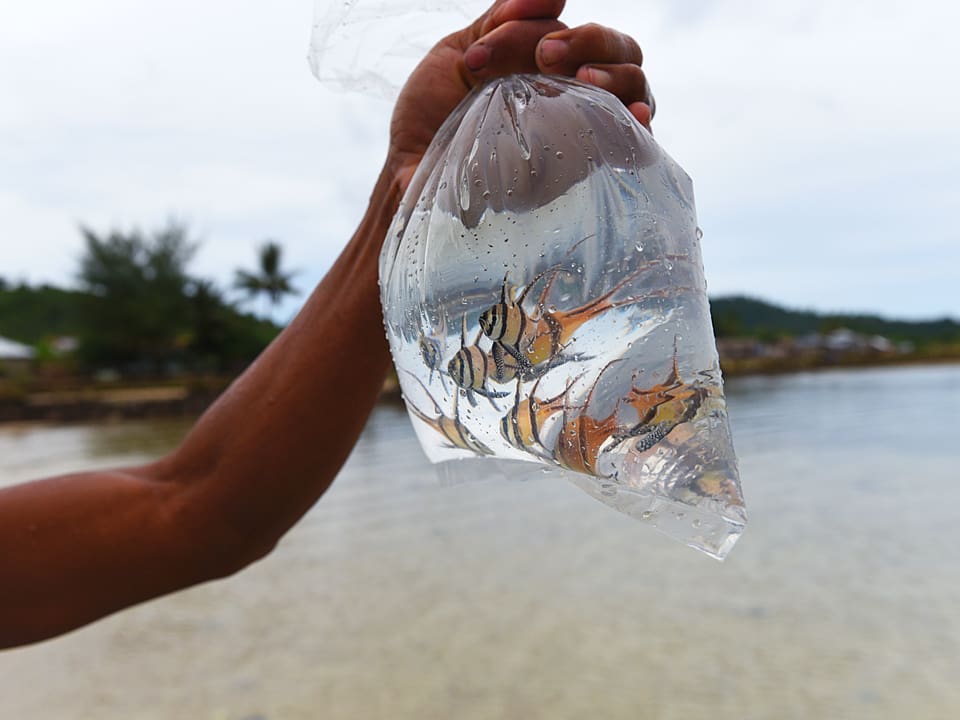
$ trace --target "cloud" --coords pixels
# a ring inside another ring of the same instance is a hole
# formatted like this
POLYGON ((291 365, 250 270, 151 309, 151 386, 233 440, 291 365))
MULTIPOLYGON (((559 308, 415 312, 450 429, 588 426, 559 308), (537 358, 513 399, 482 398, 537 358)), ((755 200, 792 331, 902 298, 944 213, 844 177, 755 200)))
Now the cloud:
MULTIPOLYGON (((960 94, 953 91, 953 30, 960 22, 960 6, 935 0, 789 4, 702 0, 684 3, 610 1, 601 4, 568 2, 570 24, 596 20, 625 29, 640 40, 658 103, 656 137, 695 179, 710 289, 717 292, 745 292, 808 307, 881 311, 890 315, 960 314, 960 294, 950 291, 950 268, 960 266, 960 250, 953 214, 960 201, 954 147, 960 146, 960 94)), ((190 219, 205 240, 196 270, 226 282, 237 265, 253 263, 253 248, 267 235, 281 241, 304 286, 317 281, 353 232, 382 161, 391 109, 385 102, 328 92, 311 77, 305 62, 312 7, 302 0, 271 3, 172 0, 164 4, 94 0, 81 4, 60 1, 13 5, 0 29, 0 93, 6 101, 0 124, 0 229, 6 239, 0 275, 68 282, 80 247, 76 224, 155 226, 172 213, 190 219)))

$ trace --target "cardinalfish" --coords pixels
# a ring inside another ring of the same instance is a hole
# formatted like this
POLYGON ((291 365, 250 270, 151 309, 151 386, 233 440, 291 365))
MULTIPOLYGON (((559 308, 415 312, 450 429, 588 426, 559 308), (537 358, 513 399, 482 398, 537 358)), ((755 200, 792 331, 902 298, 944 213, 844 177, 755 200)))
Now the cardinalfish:
MULTIPOLYGON (((519 286, 508 285, 506 274, 501 287, 500 301, 480 314, 479 322, 482 330, 492 341, 501 343, 508 351, 516 349, 526 334, 529 324, 537 321, 528 315, 522 306, 529 292, 546 276, 550 277, 539 297, 536 307, 543 311, 543 304, 549 294, 557 273, 563 269, 563 265, 554 265, 537 274, 515 298, 519 286)), ((565 257, 570 255, 577 247, 587 240, 595 237, 596 232, 583 238, 576 243, 565 253, 565 257)), ((515 353, 521 362, 526 361, 520 353, 515 353)))
POLYGON ((721 499, 729 505, 743 506, 743 499, 740 488, 735 480, 720 472, 714 470, 705 473, 691 480, 690 484, 683 489, 684 502, 695 502, 700 498, 715 499, 721 499))
POLYGON ((480 333, 472 345, 466 345, 466 316, 463 316, 461 332, 461 347, 448 364, 448 372, 455 384, 464 390, 472 406, 477 405, 473 395, 478 394, 487 398, 496 410, 500 409, 493 400, 509 396, 510 392, 499 392, 487 388, 487 380, 499 383, 505 383, 517 377, 519 366, 515 358, 506 353, 501 345, 495 343, 489 352, 485 351, 477 344, 482 336, 480 333))
POLYGON ((536 382, 526 398, 521 399, 520 382, 517 383, 515 402, 512 408, 501 420, 500 434, 513 447, 528 452, 544 459, 552 459, 547 448, 541 438, 542 429, 549 418, 565 409, 565 399, 570 390, 579 378, 568 383, 565 389, 555 397, 547 399, 537 399, 536 394, 540 381, 536 382))
POLYGON ((418 345, 421 357, 429 370, 429 375, 428 382, 432 383, 434 374, 438 374, 442 387, 447 391, 446 381, 444 379, 444 375, 441 370, 442 358, 442 352, 440 341, 436 338, 427 335, 421 332, 418 342, 418 345))
POLYGON ((672 371, 663 382, 645 390, 632 386, 624 402, 636 411, 638 418, 638 424, 621 436, 619 440, 641 436, 636 445, 637 452, 645 452, 663 439, 678 426, 693 419, 708 394, 705 388, 682 380, 679 374, 677 340, 675 337, 672 371))
POLYGON ((516 351, 530 326, 536 322, 537 318, 531 317, 523 307, 527 295, 546 274, 552 274, 540 296, 537 306, 542 312, 544 302, 551 289, 553 281, 561 268, 556 266, 543 271, 530 281, 518 296, 514 297, 519 287, 508 285, 505 274, 499 302, 482 312, 479 318, 480 330, 494 342, 513 352, 519 362, 523 363, 527 362, 523 355, 516 351))
POLYGON ((407 400, 407 404, 413 414, 445 438, 447 442, 447 447, 469 451, 479 455, 493 455, 492 451, 469 431, 462 423, 459 418, 458 403, 458 394, 454 393, 453 417, 445 415, 439 405, 421 380, 411 373, 407 372, 423 389, 429 399, 433 404, 436 417, 429 416, 414 405, 411 401, 407 400))
POLYGON ((444 336, 446 331, 445 315, 441 315, 440 322, 439 337, 427 334, 421 330, 418 340, 418 346, 421 357, 429 371, 428 383, 432 383, 434 374, 438 374, 443 390, 448 391, 442 370, 442 348, 440 338, 444 336))
POLYGON ((618 428, 617 416, 619 411, 620 401, 618 401, 613 413, 606 418, 597 419, 587 413, 594 393, 607 369, 619 359, 607 364, 602 371, 588 393, 581 412, 574 417, 568 419, 567 412, 570 408, 564 405, 561 428, 557 439, 556 460, 562 467, 577 472, 597 476, 597 465, 601 451, 608 440, 615 435, 618 428))
POLYGON ((603 295, 581 306, 568 310, 545 310, 544 305, 560 268, 552 268, 537 276, 517 299, 513 299, 514 288, 502 287, 500 302, 484 311, 480 317, 481 330, 493 341, 499 344, 523 366, 533 367, 556 360, 572 339, 577 330, 588 321, 614 308, 632 304, 654 296, 650 293, 642 298, 633 297, 623 300, 612 300, 615 295, 643 272, 661 261, 657 260, 645 264, 622 279, 603 295), (529 313, 522 307, 526 294, 544 274, 552 273, 537 302, 537 312, 529 313))

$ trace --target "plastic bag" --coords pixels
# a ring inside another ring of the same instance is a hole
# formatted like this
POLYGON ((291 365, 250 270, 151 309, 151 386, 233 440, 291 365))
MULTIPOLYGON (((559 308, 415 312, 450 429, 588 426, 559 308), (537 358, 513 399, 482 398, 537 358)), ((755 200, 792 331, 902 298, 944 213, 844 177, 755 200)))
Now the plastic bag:
POLYGON ((486 0, 315 0, 313 25, 308 59, 313 73, 321 83, 337 91, 358 93, 393 100, 411 72, 438 39, 467 25, 491 3, 486 0))
POLYGON ((596 498, 720 559, 728 552, 744 527, 746 517, 729 429, 702 267, 691 180, 613 96, 599 89, 562 78, 525 75, 495 81, 470 95, 442 126, 410 184, 381 253, 380 280, 386 330, 409 413, 428 458, 456 476, 523 475, 525 468, 559 471, 596 498))

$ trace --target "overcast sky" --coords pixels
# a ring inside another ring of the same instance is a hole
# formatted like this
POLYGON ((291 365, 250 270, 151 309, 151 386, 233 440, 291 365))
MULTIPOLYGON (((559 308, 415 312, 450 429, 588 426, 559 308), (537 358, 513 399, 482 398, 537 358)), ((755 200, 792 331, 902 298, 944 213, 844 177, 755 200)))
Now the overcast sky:
MULTIPOLYGON (((694 178, 710 294, 746 293, 801 309, 870 311, 898 317, 960 316, 960 230, 954 216, 960 205, 960 90, 955 33, 960 24, 960 3, 936 0, 857 0, 780 3, 698 0, 568 0, 567 22, 599 21, 628 31, 640 41, 658 103, 655 136, 694 178)), ((313 0, 248 1, 33 0, 6 4, 0 14, 0 277, 71 284, 82 244, 76 227, 155 227, 172 215, 187 221, 203 244, 192 270, 227 284, 237 266, 253 266, 256 245, 268 236, 280 240, 304 290, 320 279, 348 238, 361 214, 384 155, 389 102, 332 92, 310 75, 306 58, 313 13, 313 0)))

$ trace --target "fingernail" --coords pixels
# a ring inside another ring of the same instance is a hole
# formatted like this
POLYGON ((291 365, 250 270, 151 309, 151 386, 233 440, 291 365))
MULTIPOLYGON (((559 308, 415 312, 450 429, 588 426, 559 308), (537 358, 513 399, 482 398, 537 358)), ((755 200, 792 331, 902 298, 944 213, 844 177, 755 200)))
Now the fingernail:
POLYGON ((590 83, 601 87, 610 86, 612 82, 612 77, 610 73, 604 70, 595 68, 591 68, 589 74, 590 83))
POLYGON ((464 61, 467 67, 470 71, 475 72, 486 66, 490 58, 490 52, 489 48, 481 44, 474 44, 464 53, 464 61))
POLYGON ((556 64, 565 58, 569 51, 569 45, 566 41, 551 39, 542 42, 540 46, 540 55, 542 62, 546 65, 552 65, 556 64))

